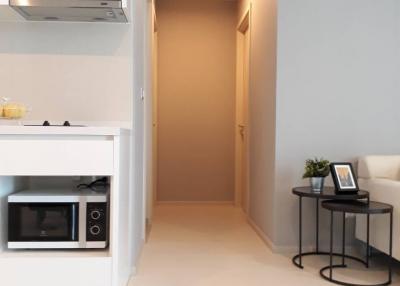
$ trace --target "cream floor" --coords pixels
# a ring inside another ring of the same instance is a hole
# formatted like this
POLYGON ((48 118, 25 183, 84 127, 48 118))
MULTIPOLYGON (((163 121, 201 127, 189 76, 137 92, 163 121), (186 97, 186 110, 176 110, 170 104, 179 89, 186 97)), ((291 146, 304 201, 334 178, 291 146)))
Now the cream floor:
MULTIPOLYGON (((327 258, 305 258, 305 270, 300 270, 293 266, 289 255, 275 254, 264 244, 249 225, 240 209, 225 205, 158 205, 155 209, 152 231, 142 253, 137 275, 131 280, 129 286, 255 286, 278 285, 335 285, 322 280, 318 273, 319 268, 328 263, 327 258)), ((378 270, 367 270, 357 265, 352 265, 352 270, 345 270, 337 272, 336 277, 355 283, 371 284, 385 278, 384 273, 378 265, 378 270)), ((400 285, 397 274, 392 285, 400 285)))

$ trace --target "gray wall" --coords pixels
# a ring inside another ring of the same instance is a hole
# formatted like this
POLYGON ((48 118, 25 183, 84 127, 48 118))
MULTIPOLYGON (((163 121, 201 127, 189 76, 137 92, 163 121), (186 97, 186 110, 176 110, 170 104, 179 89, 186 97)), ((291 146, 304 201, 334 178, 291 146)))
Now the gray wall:
MULTIPOLYGON (((297 200, 291 193, 292 186, 306 184, 301 178, 305 158, 316 156, 322 156, 333 161, 348 160, 355 160, 358 156, 366 154, 400 154, 399 112, 400 100, 400 2, 396 0, 280 0, 278 10, 278 69, 276 115, 276 199, 274 207, 275 219, 274 243, 280 247, 293 247, 297 242, 297 200)), ((304 234, 313 234, 314 221, 308 223, 313 217, 314 203, 306 203, 305 208, 309 212, 304 218, 309 229, 305 229, 304 234)), ((310 243, 313 236, 307 239, 310 243)))
POLYGON ((249 122, 249 185, 250 189, 249 193, 249 218, 265 233, 269 240, 273 241, 274 229, 274 210, 276 206, 274 202, 275 176, 275 107, 276 85, 276 56, 277 4, 277 0, 241 0, 239 3, 239 19, 241 19, 251 3, 252 7, 251 15, 250 64, 250 71, 249 122))
MULTIPOLYGON (((141 98, 142 92, 145 86, 145 73, 147 68, 145 64, 145 51, 146 31, 145 27, 147 23, 148 10, 151 6, 145 1, 136 0, 132 2, 133 16, 132 14, 133 28, 133 61, 130 63, 132 68, 131 73, 133 73, 133 103, 132 107, 133 113, 133 121, 131 147, 131 163, 132 170, 130 199, 131 206, 130 211, 131 224, 133 225, 129 240, 133 241, 132 250, 132 264, 136 266, 144 243, 145 233, 145 197, 144 180, 145 176, 144 167, 144 130, 145 118, 144 103, 141 98)), ((150 96, 145 89, 145 101, 150 96)))

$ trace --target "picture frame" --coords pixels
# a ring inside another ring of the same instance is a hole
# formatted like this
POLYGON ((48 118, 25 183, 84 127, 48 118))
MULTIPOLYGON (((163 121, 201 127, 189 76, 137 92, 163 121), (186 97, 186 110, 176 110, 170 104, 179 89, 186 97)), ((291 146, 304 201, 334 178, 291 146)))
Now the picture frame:
POLYGON ((336 162, 330 164, 330 168, 333 181, 335 185, 336 193, 341 194, 347 194, 356 193, 360 190, 358 184, 352 164, 348 162, 336 162))

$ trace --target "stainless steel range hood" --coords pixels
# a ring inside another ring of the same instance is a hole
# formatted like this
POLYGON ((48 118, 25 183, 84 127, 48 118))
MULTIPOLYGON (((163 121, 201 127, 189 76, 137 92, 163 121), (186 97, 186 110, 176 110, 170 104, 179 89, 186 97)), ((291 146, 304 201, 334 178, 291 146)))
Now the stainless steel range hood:
POLYGON ((61 21, 84 22, 127 22, 127 19, 123 9, 121 0, 107 0, 103 1, 97 0, 10 0, 10 6, 12 7, 27 20, 32 21, 61 21))

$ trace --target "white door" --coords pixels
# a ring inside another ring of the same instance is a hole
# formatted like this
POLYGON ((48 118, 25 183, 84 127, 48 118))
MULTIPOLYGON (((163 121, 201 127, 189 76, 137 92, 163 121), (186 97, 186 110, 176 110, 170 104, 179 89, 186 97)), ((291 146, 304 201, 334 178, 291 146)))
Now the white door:
POLYGON ((250 20, 249 18, 250 12, 248 12, 240 23, 237 35, 237 84, 236 107, 236 142, 235 153, 235 201, 236 205, 241 207, 247 214, 249 207, 249 121, 248 117, 249 99, 249 88, 250 66, 250 20))
POLYGON ((153 181, 152 200, 148 203, 152 205, 156 202, 158 174, 158 164, 157 166, 158 160, 158 75, 157 77, 158 71, 157 67, 158 65, 158 35, 155 29, 153 37, 153 76, 152 74, 153 80, 153 138, 153 181))
POLYGON ((248 148, 249 142, 248 133, 248 110, 249 88, 249 61, 250 43, 249 30, 248 28, 244 34, 243 64, 243 83, 242 122, 241 126, 239 126, 240 137, 242 141, 241 142, 242 169, 242 181, 241 179, 242 185, 241 187, 242 191, 242 207, 245 212, 249 211, 248 210, 249 198, 249 171, 248 148))

